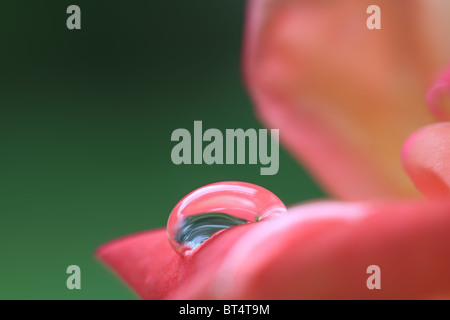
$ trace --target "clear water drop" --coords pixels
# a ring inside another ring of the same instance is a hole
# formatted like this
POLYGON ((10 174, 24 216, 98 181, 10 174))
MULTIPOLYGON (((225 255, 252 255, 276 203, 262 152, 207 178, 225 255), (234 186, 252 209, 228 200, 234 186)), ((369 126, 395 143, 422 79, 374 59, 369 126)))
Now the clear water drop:
POLYGON ((175 251, 184 256, 188 255, 205 241, 218 232, 233 226, 241 224, 258 222, 281 215, 287 212, 286 208, 279 198, 265 188, 249 183, 233 181, 227 181, 210 184, 194 190, 179 201, 172 211, 168 219, 167 230, 170 242, 175 251))

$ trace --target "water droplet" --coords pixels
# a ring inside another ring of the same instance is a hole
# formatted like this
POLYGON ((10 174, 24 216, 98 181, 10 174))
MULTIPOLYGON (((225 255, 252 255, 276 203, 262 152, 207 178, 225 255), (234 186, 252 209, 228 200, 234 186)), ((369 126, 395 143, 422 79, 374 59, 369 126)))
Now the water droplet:
POLYGON ((178 253, 184 256, 188 255, 205 241, 218 232, 236 225, 248 223, 254 223, 286 213, 286 208, 279 198, 265 188, 249 183, 233 181, 227 181, 210 184, 194 190, 182 199, 173 209, 168 220, 167 231, 171 245, 178 253))

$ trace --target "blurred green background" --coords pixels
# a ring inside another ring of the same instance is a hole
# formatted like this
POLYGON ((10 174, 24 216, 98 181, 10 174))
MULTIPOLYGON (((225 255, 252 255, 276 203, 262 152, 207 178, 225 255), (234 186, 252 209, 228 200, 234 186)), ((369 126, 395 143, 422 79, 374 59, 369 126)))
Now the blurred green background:
POLYGON ((0 196, 0 240, 1 250, 0 299, 136 299, 135 295, 92 256, 95 248, 105 242, 124 235, 165 225, 171 209, 185 194, 202 185, 220 180, 240 180, 259 184, 274 192, 288 205, 323 196, 322 192, 303 169, 284 150, 280 151, 280 170, 276 176, 259 176, 260 165, 173 165, 169 154, 175 143, 170 141, 171 132, 177 128, 186 128, 192 132, 193 120, 203 120, 203 128, 263 128, 255 117, 250 100, 242 85, 240 64, 245 1, 202 0, 190 1, 60 1, 17 1, 0 3, 0 196), (67 30, 66 25, 66 8, 72 4, 80 5, 82 15, 82 30, 67 30), (67 290, 66 285, 66 268, 73 263, 81 267, 81 290, 67 290))

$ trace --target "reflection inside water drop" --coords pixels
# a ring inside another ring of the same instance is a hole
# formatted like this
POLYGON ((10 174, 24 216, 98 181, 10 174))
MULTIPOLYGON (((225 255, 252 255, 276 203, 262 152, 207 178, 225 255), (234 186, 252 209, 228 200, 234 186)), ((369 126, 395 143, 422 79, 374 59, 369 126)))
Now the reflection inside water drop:
POLYGON ((175 241, 183 246, 194 249, 217 232, 236 225, 248 223, 248 220, 241 219, 222 213, 208 213, 206 214, 201 214, 185 218, 182 222, 181 220, 174 236, 175 241))
POLYGON ((281 200, 268 190, 253 184, 233 181, 210 184, 195 190, 183 198, 173 209, 168 220, 167 231, 171 245, 178 253, 184 256, 189 254, 205 241, 218 232, 233 226, 248 223, 254 223, 286 213, 286 209, 281 200))

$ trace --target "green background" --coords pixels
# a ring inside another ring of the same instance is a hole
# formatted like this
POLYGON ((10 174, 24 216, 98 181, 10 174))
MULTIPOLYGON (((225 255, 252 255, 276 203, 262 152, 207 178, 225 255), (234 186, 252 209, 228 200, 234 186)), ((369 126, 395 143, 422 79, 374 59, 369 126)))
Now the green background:
POLYGON ((192 132, 194 120, 202 120, 204 131, 208 128, 263 128, 255 116, 250 100, 243 87, 240 67, 245 1, 204 0, 184 1, 151 0, 141 1, 17 1, 0 3, 0 242, 1 248, 0 299, 135 299, 135 295, 93 256, 95 248, 107 241, 124 235, 165 225, 171 209, 185 194, 204 184, 224 180, 239 180, 259 184, 274 192, 288 205, 324 195, 305 171, 284 150, 280 150, 280 170, 276 176, 259 176, 260 165, 173 165, 169 154, 175 143, 170 141, 171 132, 177 128, 186 128, 192 132), (82 30, 69 31, 66 27, 66 8, 71 4, 79 5, 82 13, 82 30), (81 290, 67 290, 66 285, 66 268, 73 263, 81 267, 81 290))

